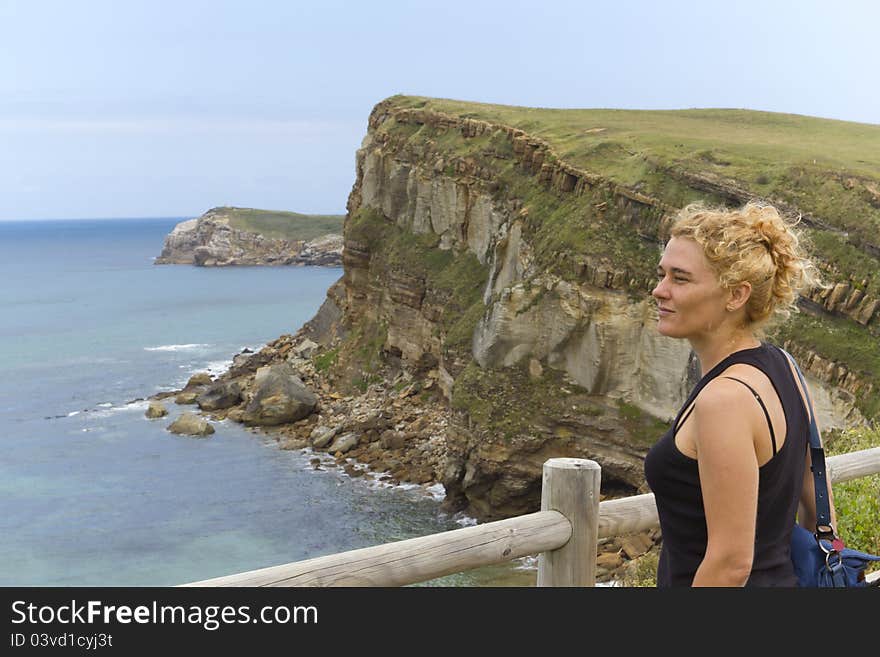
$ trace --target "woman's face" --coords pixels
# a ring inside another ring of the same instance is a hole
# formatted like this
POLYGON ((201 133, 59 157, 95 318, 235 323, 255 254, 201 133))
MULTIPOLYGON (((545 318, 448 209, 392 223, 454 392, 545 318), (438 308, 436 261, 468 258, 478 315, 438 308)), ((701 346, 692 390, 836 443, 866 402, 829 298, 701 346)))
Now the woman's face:
POLYGON ((729 294, 719 283, 699 245, 691 239, 680 237, 672 237, 667 244, 657 270, 659 282, 651 294, 658 303, 659 311, 658 330, 661 335, 678 338, 699 338, 715 331, 725 318, 729 294))

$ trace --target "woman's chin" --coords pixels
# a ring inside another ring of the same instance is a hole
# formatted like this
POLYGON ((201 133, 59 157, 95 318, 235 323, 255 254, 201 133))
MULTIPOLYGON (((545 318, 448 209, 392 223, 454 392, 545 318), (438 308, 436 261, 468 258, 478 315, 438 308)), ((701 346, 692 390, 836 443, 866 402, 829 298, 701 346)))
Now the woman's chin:
POLYGON ((665 337, 669 337, 674 338, 679 337, 676 332, 673 328, 665 324, 662 319, 658 321, 656 328, 659 334, 665 337))

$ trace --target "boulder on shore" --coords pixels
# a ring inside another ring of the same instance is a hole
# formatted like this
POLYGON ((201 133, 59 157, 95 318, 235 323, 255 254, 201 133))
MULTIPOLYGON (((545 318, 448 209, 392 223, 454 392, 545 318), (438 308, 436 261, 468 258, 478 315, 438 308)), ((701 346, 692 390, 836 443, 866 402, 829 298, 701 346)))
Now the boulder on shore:
POLYGON ((175 399, 175 403, 180 405, 195 404, 200 393, 196 391, 189 390, 191 391, 184 390, 176 395, 175 399))
POLYGON ((309 438, 312 446, 316 448, 323 448, 330 444, 331 440, 342 430, 342 424, 334 427, 317 426, 311 433, 309 438))
POLYGON ((166 416, 168 412, 164 405, 160 402, 156 401, 150 401, 147 409, 144 416, 150 419, 154 419, 166 416))
POLYGON ((213 380, 210 374, 206 372, 198 372, 190 377, 186 384, 184 389, 188 389, 199 386, 210 385, 213 381, 213 380))
POLYGON ((293 348, 293 352, 300 357, 306 359, 310 359, 318 349, 320 345, 307 338, 293 348))
POLYGON ((196 402, 202 410, 216 410, 228 408, 237 405, 242 399, 242 392, 238 383, 233 381, 221 381, 211 385, 202 393, 197 397, 196 402))
POLYGON ((240 407, 232 408, 227 414, 227 419, 240 423, 243 421, 244 409, 240 407))
POLYGON ((208 421, 194 413, 189 412, 185 412, 166 428, 172 433, 202 437, 212 434, 216 431, 208 421))
POLYGON ((251 399, 243 411, 242 420, 248 426, 270 426, 295 422, 308 416, 316 409, 318 397, 306 387, 296 374, 295 370, 288 363, 276 363, 259 368, 255 375, 251 399))
POLYGON ((357 434, 353 432, 350 432, 345 434, 338 436, 330 446, 328 450, 331 454, 342 453, 346 453, 356 446, 359 440, 357 434))

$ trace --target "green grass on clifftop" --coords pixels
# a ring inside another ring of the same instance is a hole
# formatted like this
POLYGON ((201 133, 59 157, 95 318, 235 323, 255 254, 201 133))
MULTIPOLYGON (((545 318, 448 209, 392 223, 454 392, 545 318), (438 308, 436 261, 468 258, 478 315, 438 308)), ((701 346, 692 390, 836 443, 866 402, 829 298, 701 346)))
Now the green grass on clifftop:
POLYGON ((269 238, 308 241, 327 234, 342 234, 345 215, 309 215, 292 212, 230 207, 220 207, 213 211, 227 217, 231 226, 240 230, 256 233, 269 238))
MULTIPOLYGON (((486 104, 431 98, 394 96, 394 106, 429 109, 465 118, 472 118, 512 126, 547 141, 562 158, 574 164, 607 172, 610 164, 622 173, 631 167, 625 164, 630 157, 641 155, 680 165, 690 163, 695 168, 721 170, 729 174, 740 172, 755 175, 760 167, 798 163, 831 169, 846 169, 853 174, 880 178, 880 125, 849 122, 799 115, 737 109, 635 110, 607 109, 548 109, 486 104)), ((773 170, 763 172, 769 177, 773 170)))
POLYGON ((487 104, 421 97, 395 96, 389 100, 398 108, 418 108, 515 127, 545 141, 561 160, 679 207, 692 199, 686 185, 669 185, 670 180, 693 174, 729 182, 762 198, 787 202, 863 239, 875 240, 880 228, 880 125, 840 121, 799 115, 736 109, 635 110, 595 109, 547 109, 487 104))

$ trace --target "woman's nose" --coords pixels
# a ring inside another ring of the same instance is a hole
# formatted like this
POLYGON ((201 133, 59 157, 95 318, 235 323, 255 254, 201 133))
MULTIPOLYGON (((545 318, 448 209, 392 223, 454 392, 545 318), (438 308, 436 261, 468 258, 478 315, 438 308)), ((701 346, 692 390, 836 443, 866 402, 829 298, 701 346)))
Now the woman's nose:
POLYGON ((652 296, 656 298, 666 297, 667 296, 665 284, 665 278, 659 281, 652 291, 652 296))

